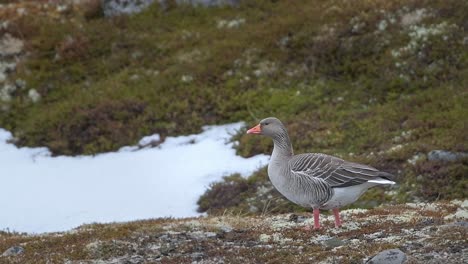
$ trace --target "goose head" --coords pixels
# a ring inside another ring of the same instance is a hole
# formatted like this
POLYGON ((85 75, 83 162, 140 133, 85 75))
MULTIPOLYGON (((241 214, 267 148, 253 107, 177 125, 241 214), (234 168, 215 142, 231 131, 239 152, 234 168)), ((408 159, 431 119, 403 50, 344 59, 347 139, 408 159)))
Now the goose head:
POLYGON ((264 135, 269 137, 274 138, 278 135, 284 133, 285 129, 284 126, 280 120, 274 117, 269 117, 259 121, 261 122, 257 125, 248 130, 247 129, 247 134, 255 134, 264 135))

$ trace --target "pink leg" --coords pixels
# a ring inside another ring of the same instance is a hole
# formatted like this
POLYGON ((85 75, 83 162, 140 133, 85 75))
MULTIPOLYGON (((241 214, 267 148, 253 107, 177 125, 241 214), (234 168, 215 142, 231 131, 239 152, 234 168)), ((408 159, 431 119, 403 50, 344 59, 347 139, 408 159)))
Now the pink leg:
POLYGON ((319 216, 319 210, 318 208, 314 208, 313 210, 314 220, 314 229, 320 229, 319 216))
POLYGON ((334 208, 333 211, 335 219, 335 227, 338 228, 342 225, 341 222, 339 213, 339 209, 338 208, 334 208))

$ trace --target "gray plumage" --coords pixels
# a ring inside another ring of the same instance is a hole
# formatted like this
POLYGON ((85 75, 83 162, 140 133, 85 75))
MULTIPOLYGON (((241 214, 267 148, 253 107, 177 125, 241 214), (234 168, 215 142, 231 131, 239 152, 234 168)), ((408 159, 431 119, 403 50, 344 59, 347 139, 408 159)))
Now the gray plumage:
POLYGON ((385 184, 394 184, 393 180, 393 175, 378 170, 370 166, 349 162, 339 158, 324 154, 316 153, 310 153, 294 155, 292 146, 286 129, 279 119, 272 117, 263 120, 255 127, 247 131, 247 133, 264 135, 273 139, 274 146, 271 158, 268 167, 268 174, 271 181, 275 187, 280 193, 293 202, 302 206, 317 209, 334 209, 351 203, 358 199, 367 189, 376 185, 385 184))

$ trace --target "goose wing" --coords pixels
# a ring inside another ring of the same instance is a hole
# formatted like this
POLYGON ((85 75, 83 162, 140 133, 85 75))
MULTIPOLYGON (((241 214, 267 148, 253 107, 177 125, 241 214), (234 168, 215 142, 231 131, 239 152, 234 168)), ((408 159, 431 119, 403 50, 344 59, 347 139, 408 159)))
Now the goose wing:
POLYGON ((356 185, 364 183, 370 180, 378 180, 379 178, 392 179, 393 175, 380 171, 370 166, 349 162, 339 158, 324 154, 312 153, 295 155, 289 162, 289 165, 291 173, 299 177, 311 177, 316 179, 320 179, 328 183, 332 187, 344 187, 356 185))

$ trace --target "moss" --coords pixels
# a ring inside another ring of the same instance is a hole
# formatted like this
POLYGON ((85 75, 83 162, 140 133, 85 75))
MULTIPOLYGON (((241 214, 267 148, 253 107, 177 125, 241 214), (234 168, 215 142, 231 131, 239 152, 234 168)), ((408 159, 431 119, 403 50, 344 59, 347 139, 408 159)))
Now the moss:
POLYGON ((18 256, 0 259, 0 263, 38 263, 71 261, 76 262, 131 261, 138 259, 149 262, 178 263, 191 263, 195 259, 208 262, 251 263, 283 263, 287 261, 297 263, 337 261, 341 263, 359 263, 386 249, 399 248, 417 262, 429 258, 434 251, 457 263, 463 259, 462 249, 466 243, 466 229, 456 224, 446 224, 444 217, 460 209, 458 205, 448 202, 439 203, 385 206, 359 213, 347 213, 345 220, 350 226, 354 225, 360 228, 325 229, 303 232, 303 223, 292 222, 287 215, 277 215, 270 217, 229 216, 182 219, 157 219, 124 223, 94 224, 82 226, 71 232, 35 235, 4 233, 0 233, 0 252, 14 245, 20 245, 25 248, 24 253, 18 256), (340 241, 342 245, 331 249, 325 245, 323 238, 327 236, 340 241), (279 229, 273 227, 273 223, 289 223, 279 229), (259 239, 262 235, 271 237, 267 241, 259 239))
POLYGON ((222 178, 223 180, 211 184, 207 191, 200 197, 197 203, 199 212, 206 212, 213 215, 238 214, 252 215, 253 214, 272 214, 285 213, 294 211, 299 212, 303 212, 309 210, 294 204, 286 199, 277 191, 276 191, 267 178, 267 174, 266 169, 261 169, 254 173, 251 177, 243 178, 237 174, 222 178))
MULTIPOLYGON (((377 189, 366 194, 359 205, 366 206, 369 200, 400 202, 415 198, 433 199, 440 194, 436 187, 446 179, 456 187, 449 198, 464 197, 465 182, 459 176, 466 174, 464 161, 447 164, 422 163, 414 168, 406 161, 417 154, 439 149, 467 152, 466 114, 468 75, 468 53, 466 48, 467 2, 454 0, 446 1, 383 1, 298 1, 294 3, 264 0, 243 2, 239 7, 200 8, 186 5, 161 8, 156 3, 140 14, 105 19, 96 1, 60 16, 52 9, 49 15, 14 16, 12 11, 0 10, 12 22, 0 31, 25 40, 26 59, 19 64, 9 80, 24 79, 28 89, 18 89, 9 105, 10 110, 0 112, 0 125, 14 133, 20 145, 49 147, 54 155, 93 154, 117 149, 125 145, 133 144, 144 135, 159 133, 162 137, 199 132, 203 125, 245 120, 250 127, 266 116, 277 116, 287 125, 296 153, 321 152, 368 164, 397 175, 400 186, 393 198, 377 189), (233 28, 218 28, 219 22, 244 19, 245 23, 233 28), (27 90, 34 87, 41 95, 41 101, 35 104, 28 100, 27 90), (422 10, 427 13, 409 24, 402 19, 422 10)), ((269 186, 265 172, 258 172, 250 179, 233 181, 226 197, 235 197, 229 207, 246 212, 251 204, 239 202, 236 194, 245 199, 252 198, 260 186, 269 186)), ((269 154, 272 147, 271 140, 246 135, 243 129, 232 139, 238 141, 237 153, 245 157, 261 153, 269 154)), ((298 210, 271 191, 254 205, 261 212, 294 210, 298 210)), ((223 192, 215 192, 227 187, 220 182, 210 190, 212 197, 220 197, 223 192)), ((213 203, 204 198, 207 208, 213 203)))
MULTIPOLYGON (((387 135, 368 131, 378 131, 374 120, 379 120, 378 126, 387 119, 387 114, 403 96, 446 82, 456 82, 462 78, 460 69, 465 68, 467 56, 457 29, 463 28, 464 14, 457 11, 465 6, 457 1, 448 3, 436 2, 426 3, 415 1, 402 8, 399 1, 360 2, 351 8, 345 1, 334 1, 324 4, 298 3, 291 5, 279 2, 257 1, 243 4, 238 8, 196 8, 185 6, 163 10, 156 4, 144 12, 133 16, 108 19, 93 15, 89 16, 79 11, 69 14, 73 18, 60 23, 47 16, 14 20, 18 33, 26 39, 31 56, 18 68, 15 78, 26 79, 28 87, 35 87, 43 97, 42 103, 34 106, 25 101, 26 92, 20 92, 14 101, 10 112, 0 114, 1 124, 27 140, 19 141, 30 146, 39 145, 51 146, 61 139, 54 138, 55 134, 38 128, 40 123, 32 122, 46 112, 72 112, 78 104, 95 105, 96 96, 118 100, 133 99, 148 104, 133 135, 128 135, 131 139, 113 138, 92 148, 53 147, 54 154, 98 153, 124 145, 149 131, 161 131, 163 126, 170 135, 199 131, 201 125, 276 115, 293 125, 292 134, 296 133, 294 126, 303 118, 311 121, 302 123, 297 132, 305 142, 300 142, 304 148, 316 148, 334 152, 363 152, 376 148, 387 135), (376 24, 391 17, 401 20, 401 13, 430 7, 442 14, 421 21, 422 26, 428 27, 445 22, 455 27, 447 27, 446 41, 437 35, 430 36, 419 57, 393 58, 391 51, 401 48, 409 41, 408 30, 393 24, 384 32, 378 32, 376 24), (240 19, 247 21, 238 28, 217 29, 217 21, 240 19), (394 67, 397 62, 415 70, 411 82, 400 80, 401 69, 394 67), (30 134, 35 130, 45 132, 46 136, 40 138, 30 134), (193 81, 186 83, 180 82, 183 75, 191 76, 193 81), (371 115, 367 122, 355 122, 365 115, 371 115), (314 135, 303 135, 310 128, 315 129, 314 135), (354 27, 360 23, 364 25, 358 32, 354 27), (377 104, 384 104, 381 111, 374 114, 381 107, 377 104), (348 144, 352 139, 356 144, 348 144)), ((265 151, 268 145, 241 141, 251 149, 239 151, 244 155, 265 151)), ((63 115, 55 115, 50 122, 58 124, 63 115)), ((99 13, 98 8, 90 3, 91 13, 99 13)), ((446 88, 433 88, 432 93, 446 88)), ((397 111, 393 115, 396 119, 401 112, 397 111)))
POLYGON ((430 201, 441 199, 462 199, 466 197, 465 191, 468 186, 468 181, 465 176, 468 175, 468 160, 465 159, 459 162, 450 162, 449 164, 438 161, 426 161, 418 163, 415 169, 417 175, 418 189, 416 195, 430 201))
POLYGON ((224 177, 222 182, 216 183, 212 183, 209 187, 207 192, 199 198, 198 203, 198 212, 214 212, 238 205, 242 200, 242 194, 249 191, 249 186, 247 183, 247 181, 238 174, 235 174, 227 177, 224 177))

